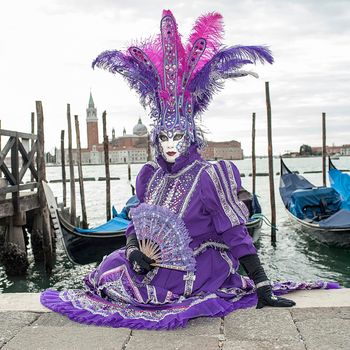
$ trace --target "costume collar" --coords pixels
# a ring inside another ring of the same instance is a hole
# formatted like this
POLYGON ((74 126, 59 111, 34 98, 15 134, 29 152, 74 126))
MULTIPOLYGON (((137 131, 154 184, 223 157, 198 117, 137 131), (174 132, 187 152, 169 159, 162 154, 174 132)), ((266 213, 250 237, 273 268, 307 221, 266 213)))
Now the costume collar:
POLYGON ((186 151, 186 154, 180 155, 177 159, 176 157, 175 163, 170 163, 165 160, 161 154, 157 158, 157 162, 162 169, 165 173, 174 174, 178 173, 180 171, 187 166, 191 164, 196 160, 201 158, 200 153, 199 155, 197 145, 192 144, 189 148, 187 153, 186 151))

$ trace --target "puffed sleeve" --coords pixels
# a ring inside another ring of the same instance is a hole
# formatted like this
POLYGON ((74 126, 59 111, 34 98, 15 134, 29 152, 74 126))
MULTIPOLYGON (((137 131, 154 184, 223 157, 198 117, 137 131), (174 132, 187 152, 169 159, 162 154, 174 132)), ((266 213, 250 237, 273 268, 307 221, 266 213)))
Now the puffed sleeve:
POLYGON ((248 210, 244 203, 238 199, 237 193, 241 186, 241 181, 239 172, 236 166, 231 161, 220 161, 215 164, 210 164, 201 176, 201 199, 204 206, 211 215, 216 232, 220 236, 224 243, 228 245, 236 258, 251 254, 256 254, 256 249, 248 232, 245 224, 249 216, 248 210))
MULTIPOLYGON (((157 167, 158 167, 156 163, 152 162, 147 162, 141 169, 137 176, 136 181, 136 194, 141 204, 142 202, 143 204, 147 186, 150 179, 153 175, 157 167)), ((126 236, 129 236, 130 234, 135 232, 134 227, 132 221, 131 221, 127 228, 126 232, 126 236)))

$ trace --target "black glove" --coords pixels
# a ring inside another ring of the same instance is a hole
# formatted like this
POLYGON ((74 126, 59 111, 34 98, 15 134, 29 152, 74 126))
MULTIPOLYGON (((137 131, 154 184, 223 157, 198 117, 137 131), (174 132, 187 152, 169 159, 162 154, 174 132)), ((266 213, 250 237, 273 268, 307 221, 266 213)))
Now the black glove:
POLYGON ((284 298, 278 297, 273 294, 271 286, 257 254, 252 254, 241 257, 239 260, 244 269, 248 275, 253 281, 256 286, 257 290, 258 301, 257 305, 257 309, 263 308, 264 306, 283 307, 290 307, 295 305, 294 301, 284 298))
POLYGON ((138 274, 143 275, 147 273, 153 268, 150 264, 156 262, 148 257, 138 249, 134 249, 136 250, 132 250, 128 256, 128 260, 132 267, 134 271, 138 274))
POLYGON ((295 305, 296 303, 292 300, 280 297, 273 295, 271 285, 266 285, 268 286, 264 286, 257 288, 258 302, 256 309, 257 308, 258 309, 265 307, 263 306, 284 307, 291 307, 295 305))
POLYGON ((147 273, 153 268, 150 264, 155 262, 155 261, 146 256, 146 255, 139 250, 139 246, 136 235, 132 234, 127 237, 126 248, 126 256, 133 270, 138 274, 139 274, 143 275, 147 273))

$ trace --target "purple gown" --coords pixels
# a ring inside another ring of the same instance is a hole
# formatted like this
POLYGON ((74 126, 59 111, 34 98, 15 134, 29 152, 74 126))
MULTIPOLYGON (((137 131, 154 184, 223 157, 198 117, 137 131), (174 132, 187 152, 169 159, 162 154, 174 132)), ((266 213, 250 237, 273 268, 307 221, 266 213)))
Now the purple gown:
MULTIPOLYGON (((141 202, 164 207, 181 217, 185 224, 192 240, 190 244, 196 260, 195 272, 185 272, 160 268, 155 268, 146 275, 142 276, 135 274, 125 256, 125 249, 117 250, 105 257, 98 267, 89 273, 84 279, 84 289, 57 291, 49 289, 42 293, 41 300, 43 305, 76 321, 82 323, 116 327, 127 327, 137 329, 171 329, 185 325, 190 319, 203 316, 215 317, 224 316, 236 309, 256 306, 257 300, 253 282, 248 278, 237 273, 238 259, 243 256, 257 253, 255 248, 244 224, 248 216, 248 211, 244 204, 237 199, 237 192, 241 186, 239 171, 231 161, 220 161, 215 164, 210 164, 202 159, 195 146, 191 146, 189 154, 180 156, 172 166, 159 156, 158 163, 149 162, 141 169, 136 182, 137 195, 141 202)), ((328 288, 336 288, 337 284, 324 282, 306 283, 287 283, 274 283, 274 294, 282 294, 294 289, 328 288)), ((127 235, 135 231, 132 222, 127 230, 127 235)))

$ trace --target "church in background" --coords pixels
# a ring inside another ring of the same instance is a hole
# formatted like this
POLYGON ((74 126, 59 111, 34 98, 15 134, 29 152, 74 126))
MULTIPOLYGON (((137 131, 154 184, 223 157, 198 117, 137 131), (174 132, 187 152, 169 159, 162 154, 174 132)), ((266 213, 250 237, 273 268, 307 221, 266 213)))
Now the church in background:
MULTIPOLYGON (((133 129, 132 134, 127 134, 125 127, 121 136, 116 136, 114 127, 112 130, 112 138, 109 137, 109 160, 111 164, 130 163, 145 163, 153 158, 149 140, 149 133, 146 126, 142 124, 141 118, 139 118, 137 123, 133 129)), ((81 148, 81 152, 82 164, 104 164, 104 147, 103 142, 99 143, 97 110, 93 100, 92 94, 90 92, 88 107, 86 111, 87 115, 86 119, 87 135, 87 148, 81 148)), ((243 159, 243 151, 239 142, 233 140, 231 141, 218 142, 208 141, 206 149, 201 153, 205 160, 216 160, 220 159, 231 160, 243 159)), ((61 164, 61 151, 56 148, 56 164, 61 164)), ((76 165, 77 162, 77 149, 73 149, 73 160, 76 165)), ((66 165, 68 162, 68 149, 65 149, 65 155, 66 165)))
MULTIPOLYGON (((125 129, 125 127, 121 136, 116 136, 114 127, 112 130, 112 138, 109 137, 109 160, 111 164, 128 163, 144 163, 151 159, 149 143, 149 134, 146 126, 142 124, 141 118, 140 117, 137 123, 134 127, 132 134, 127 134, 125 129)), ((87 141, 87 148, 81 148, 81 152, 82 164, 104 164, 104 147, 103 142, 99 142, 97 109, 93 100, 92 94, 90 92, 88 107, 86 111, 87 115, 86 119, 87 141)), ((61 151, 56 148, 56 164, 61 164, 61 151)), ((77 149, 73 149, 73 160, 76 165, 78 156, 77 149)), ((65 151, 65 155, 66 165, 68 162, 68 147, 65 151)))

